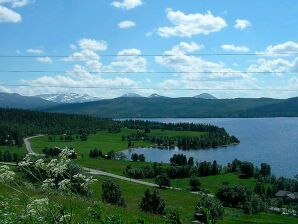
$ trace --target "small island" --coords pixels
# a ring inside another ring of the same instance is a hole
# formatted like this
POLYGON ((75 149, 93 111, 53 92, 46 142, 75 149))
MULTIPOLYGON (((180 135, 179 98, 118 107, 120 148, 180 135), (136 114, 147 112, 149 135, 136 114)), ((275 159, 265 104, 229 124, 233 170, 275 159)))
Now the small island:
MULTIPOLYGON (((155 147, 163 148, 167 148, 171 149, 176 147, 183 150, 193 150, 213 148, 230 145, 239 144, 240 142, 236 137, 227 133, 225 129, 212 125, 208 124, 182 123, 169 123, 167 124, 163 123, 153 122, 138 120, 129 120, 121 122, 121 124, 123 127, 132 129, 137 130, 132 133, 122 136, 122 141, 128 141, 128 148, 134 147, 134 141, 147 141, 153 143, 155 147)), ((114 130, 120 132, 120 128, 119 130, 114 130)))

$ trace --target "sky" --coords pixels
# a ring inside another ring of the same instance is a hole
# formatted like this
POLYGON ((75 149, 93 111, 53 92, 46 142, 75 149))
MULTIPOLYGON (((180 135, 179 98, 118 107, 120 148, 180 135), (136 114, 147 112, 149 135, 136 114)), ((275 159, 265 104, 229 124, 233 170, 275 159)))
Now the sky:
POLYGON ((15 92, 26 95, 72 92, 106 98, 112 98, 123 94, 132 92, 147 96, 153 93, 174 97, 185 97, 197 95, 204 92, 212 94, 219 98, 258 97, 290 98, 298 95, 298 2, 291 0, 254 0, 250 1, 236 0, 110 0, 0 0, 0 91, 15 92))

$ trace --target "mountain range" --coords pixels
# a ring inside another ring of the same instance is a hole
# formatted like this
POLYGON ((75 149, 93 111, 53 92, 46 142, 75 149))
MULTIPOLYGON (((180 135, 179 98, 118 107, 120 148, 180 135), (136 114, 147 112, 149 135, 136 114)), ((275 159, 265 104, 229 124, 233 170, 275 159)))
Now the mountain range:
POLYGON ((256 98, 217 99, 211 95, 202 94, 195 97, 187 97, 173 98, 161 96, 157 94, 153 94, 148 97, 137 96, 134 94, 127 94, 117 98, 111 99, 105 99, 97 100, 89 96, 81 97, 76 94, 69 94, 62 96, 46 95, 32 97, 19 95, 14 93, 0 93, 0 107, 9 108, 14 108, 27 109, 51 112, 55 112, 77 114, 83 114, 100 117, 113 118, 190 118, 234 117, 298 117, 298 97, 286 99, 256 98), (89 102, 82 102, 85 100, 92 100, 89 102))
POLYGON ((44 94, 38 95, 36 96, 46 100, 57 103, 82 103, 86 102, 97 101, 101 99, 101 98, 91 96, 86 94, 68 93, 65 93, 61 94, 44 94))

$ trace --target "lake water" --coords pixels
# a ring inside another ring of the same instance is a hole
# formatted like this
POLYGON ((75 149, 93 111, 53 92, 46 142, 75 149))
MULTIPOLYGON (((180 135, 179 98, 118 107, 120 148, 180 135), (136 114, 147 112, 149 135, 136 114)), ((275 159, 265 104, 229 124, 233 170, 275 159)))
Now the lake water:
POLYGON ((184 154, 188 157, 192 156, 196 161, 211 161, 215 160, 221 164, 226 164, 236 158, 242 160, 250 161, 259 167, 262 162, 270 164, 272 169, 272 173, 278 176, 283 176, 292 177, 298 173, 298 118, 223 118, 201 119, 178 119, 165 118, 161 119, 145 119, 149 120, 170 123, 185 122, 204 123, 213 124, 224 128, 231 134, 236 136, 240 141, 240 145, 204 150, 194 150, 186 151, 175 149, 172 150, 151 148, 144 148, 129 150, 125 150, 124 152, 130 159, 131 153, 143 153, 145 156, 147 161, 158 162, 169 162, 169 158, 174 154, 180 153, 184 154))

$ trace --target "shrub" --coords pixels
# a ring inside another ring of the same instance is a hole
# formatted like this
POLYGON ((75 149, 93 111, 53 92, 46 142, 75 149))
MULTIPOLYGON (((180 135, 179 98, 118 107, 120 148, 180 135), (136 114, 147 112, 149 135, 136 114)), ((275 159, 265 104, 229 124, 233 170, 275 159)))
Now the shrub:
POLYGON ((206 196, 204 196, 198 203, 196 207, 194 218, 197 221, 208 224, 210 223, 212 224, 216 223, 217 220, 222 218, 224 213, 224 209, 221 203, 218 199, 206 196))
POLYGON ((164 214, 165 212, 165 202, 160 196, 158 191, 156 190, 152 191, 154 192, 152 194, 149 189, 147 189, 144 194, 144 195, 141 200, 140 207, 143 211, 155 214, 164 214))
POLYGON ((182 166, 187 165, 187 159, 185 155, 181 154, 174 154, 173 157, 170 158, 170 163, 173 165, 177 165, 182 166))
POLYGON ((146 161, 145 156, 144 154, 140 154, 139 157, 139 161, 141 162, 145 162, 146 161))
POLYGON ((270 176, 271 174, 271 169, 270 165, 266 163, 262 163, 261 165, 260 174, 263 176, 270 176))
POLYGON ((133 153, 131 157, 131 159, 133 162, 137 162, 139 158, 138 154, 137 153, 133 153))
POLYGON ((118 185, 114 183, 110 180, 106 180, 108 181, 104 181, 102 185, 102 199, 104 202, 120 206, 125 206, 125 202, 123 198, 122 199, 122 194, 119 185, 118 185))
POLYGON ((254 175, 254 167, 253 163, 244 161, 245 162, 242 162, 240 166, 241 176, 247 178, 253 177, 254 175))
POLYGON ((201 184, 200 179, 196 176, 192 176, 190 179, 189 183, 190 187, 190 190, 193 191, 199 191, 200 189, 201 184))
POLYGON ((253 195, 252 195, 251 199, 245 203, 243 209, 244 207, 244 212, 248 214, 259 214, 257 213, 265 211, 266 207, 266 203, 257 195, 255 194, 253 195))
POLYGON ((225 206, 230 207, 240 207, 242 208, 245 203, 251 200, 252 193, 247 187, 239 185, 234 186, 230 185, 224 185, 220 187, 216 194, 217 198, 221 200, 225 206))
POLYGON ((169 177, 167 175, 163 174, 156 176, 155 183, 161 188, 165 187, 169 187, 171 186, 171 182, 169 177))
POLYGON ((175 210, 176 211, 170 211, 167 215, 166 220, 166 224, 182 224, 182 223, 179 212, 175 210))

